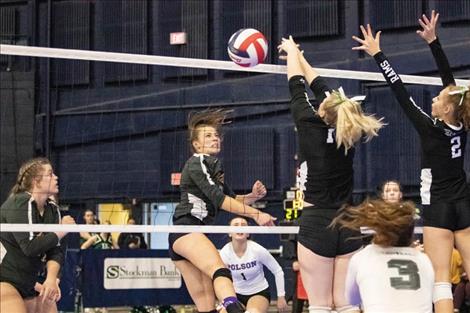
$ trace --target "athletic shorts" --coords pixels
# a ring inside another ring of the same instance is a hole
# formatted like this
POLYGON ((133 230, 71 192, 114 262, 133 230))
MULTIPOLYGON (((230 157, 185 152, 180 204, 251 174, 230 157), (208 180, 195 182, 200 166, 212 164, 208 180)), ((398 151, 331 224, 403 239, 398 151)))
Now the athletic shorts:
POLYGON ((249 295, 236 294, 238 300, 246 307, 248 302, 251 297, 259 295, 265 297, 268 301, 269 304, 271 299, 271 298, 269 290, 269 287, 259 292, 249 295))
POLYGON ((34 286, 35 282, 34 281, 33 285, 27 284, 19 284, 18 282, 14 282, 11 280, 2 277, 1 279, 0 277, 0 282, 4 282, 9 284, 13 286, 19 293, 23 299, 33 298, 39 295, 39 293, 38 292, 34 290, 34 286))
POLYGON ((423 225, 426 226, 447 229, 453 231, 462 230, 470 227, 470 198, 449 202, 441 202, 428 205, 423 205, 423 225))
MULTIPOLYGON (((169 242, 169 255, 172 261, 187 260, 184 257, 176 253, 173 249, 173 245, 176 240, 190 233, 170 233, 168 238, 169 242)), ((173 221, 173 225, 205 225, 202 221, 195 217, 191 215, 185 215, 173 221)))
POLYGON ((333 258, 340 255, 344 255, 356 251, 362 247, 362 238, 360 232, 344 228, 340 229, 338 227, 334 228, 328 227, 336 215, 338 211, 333 209, 322 209, 311 207, 303 208, 299 223, 300 227, 298 237, 298 242, 316 254, 324 257, 333 258))

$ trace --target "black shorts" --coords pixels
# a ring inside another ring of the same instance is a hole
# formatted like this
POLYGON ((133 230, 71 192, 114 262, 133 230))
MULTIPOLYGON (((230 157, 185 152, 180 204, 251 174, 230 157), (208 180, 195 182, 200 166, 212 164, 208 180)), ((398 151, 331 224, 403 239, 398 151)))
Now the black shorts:
POLYGON ((428 205, 423 205, 423 225, 426 226, 447 229, 453 231, 461 230, 470 227, 470 198, 449 202, 441 202, 428 205))
POLYGON ((344 228, 342 229, 328 227, 336 215, 338 211, 333 209, 322 209, 311 207, 303 208, 299 223, 300 227, 298 237, 298 242, 316 254, 324 257, 333 258, 340 255, 344 255, 356 251, 362 247, 362 237, 360 232, 344 228))
POLYGON ((269 304, 271 299, 271 298, 269 290, 269 287, 259 292, 249 295, 236 294, 238 300, 246 307, 248 302, 251 297, 259 295, 265 297, 268 301, 269 304))
POLYGON ((39 293, 38 292, 34 290, 34 286, 35 282, 32 286, 29 284, 20 284, 17 282, 2 277, 1 279, 0 277, 0 282, 4 282, 9 284, 13 286, 19 293, 23 299, 33 298, 39 295, 39 293))
MULTIPOLYGON (((173 245, 176 240, 190 233, 170 233, 168 238, 169 242, 169 255, 172 261, 187 260, 184 257, 176 253, 173 249, 173 245)), ((173 221, 173 225, 205 225, 202 221, 195 217, 191 215, 185 215, 173 221)))

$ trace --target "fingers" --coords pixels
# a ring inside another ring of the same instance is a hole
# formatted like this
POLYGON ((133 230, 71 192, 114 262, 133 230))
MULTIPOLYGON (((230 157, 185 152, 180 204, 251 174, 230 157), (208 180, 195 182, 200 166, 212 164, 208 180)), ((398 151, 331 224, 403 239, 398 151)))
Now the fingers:
POLYGON ((356 41, 362 45, 360 46, 352 47, 352 50, 365 50, 367 49, 366 42, 366 41, 358 37, 354 36, 352 36, 352 39, 356 41))
POLYGON ((59 288, 54 300, 57 302, 60 301, 61 297, 61 292, 60 288, 59 288))
POLYGON ((381 31, 379 31, 376 33, 375 40, 379 45, 380 41, 381 31))
POLYGON ((368 36, 367 32, 363 25, 360 25, 360 29, 363 35, 363 36, 365 40, 368 36))
POLYGON ((363 46, 355 46, 357 47, 352 47, 352 50, 367 50, 367 47, 363 46))
POLYGON ((366 44, 366 41, 358 37, 354 36, 352 36, 352 39, 358 42, 363 45, 366 44))
POLYGON ((424 30, 428 30, 430 28, 422 21, 424 20, 420 19, 418 21, 421 26, 424 30))
POLYGON ((426 24, 431 24, 431 23, 425 14, 424 15, 423 13, 422 18, 426 24))
POLYGON ((371 25, 370 27, 370 24, 367 24, 367 30, 368 36, 373 37, 371 25))

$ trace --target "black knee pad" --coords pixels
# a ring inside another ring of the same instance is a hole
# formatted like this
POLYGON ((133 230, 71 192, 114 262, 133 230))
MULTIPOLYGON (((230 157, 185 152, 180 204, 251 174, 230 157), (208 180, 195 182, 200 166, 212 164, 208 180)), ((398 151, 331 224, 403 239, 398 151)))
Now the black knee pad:
POLYGON ((216 278, 221 277, 225 277, 233 281, 232 278, 231 271, 229 269, 225 268, 220 268, 216 270, 213 275, 212 279, 214 282, 216 278))

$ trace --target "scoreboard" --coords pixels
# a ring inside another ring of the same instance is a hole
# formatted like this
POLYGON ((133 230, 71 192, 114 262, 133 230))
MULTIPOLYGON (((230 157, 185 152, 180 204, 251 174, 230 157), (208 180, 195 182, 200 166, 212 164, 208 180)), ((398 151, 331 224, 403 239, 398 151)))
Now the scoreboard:
POLYGON ((300 216, 301 212, 303 208, 303 192, 297 188, 291 188, 290 190, 286 191, 284 203, 285 219, 287 221, 292 221, 297 220, 300 216))

